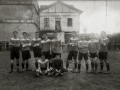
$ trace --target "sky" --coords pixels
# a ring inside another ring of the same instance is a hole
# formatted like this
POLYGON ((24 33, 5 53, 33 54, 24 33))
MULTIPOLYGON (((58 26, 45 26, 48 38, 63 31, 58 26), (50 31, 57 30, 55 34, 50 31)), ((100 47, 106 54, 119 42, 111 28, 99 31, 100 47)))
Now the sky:
MULTIPOLYGON (((62 1, 70 5, 74 5, 74 7, 75 7, 83 11, 83 12, 80 16, 80 33, 83 33, 85 31, 88 33, 100 33, 101 31, 105 31, 109 34, 116 33, 120 32, 120 1, 107 1, 107 5, 106 5, 106 1, 62 1), (107 9, 106 7, 107 6, 107 9)), ((40 7, 40 5, 48 5, 53 3, 56 1, 38 1, 40 7)))

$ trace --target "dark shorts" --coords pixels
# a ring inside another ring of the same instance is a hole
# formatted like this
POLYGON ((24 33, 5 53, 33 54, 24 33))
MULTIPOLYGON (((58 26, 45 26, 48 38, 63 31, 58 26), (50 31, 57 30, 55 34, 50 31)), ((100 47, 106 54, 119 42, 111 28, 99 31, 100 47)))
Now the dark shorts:
POLYGON ((83 56, 85 60, 88 60, 88 53, 83 54, 85 53, 81 53, 79 52, 78 60, 82 60, 83 56))
POLYGON ((99 52, 99 59, 102 60, 107 59, 107 57, 108 53, 106 52, 99 52))
POLYGON ((67 58, 68 60, 72 60, 72 56, 74 59, 78 59, 77 58, 78 51, 70 51, 67 58))
POLYGON ((94 58, 98 57, 97 54, 98 53, 90 53, 90 58, 94 58))
POLYGON ((27 60, 31 58, 31 55, 29 50, 24 50, 26 51, 22 51, 22 58, 23 60, 27 60))
POLYGON ((10 53, 10 58, 11 60, 18 59, 19 59, 20 55, 20 51, 19 53, 20 48, 18 47, 12 47, 10 53))
POLYGON ((41 68, 41 71, 46 70, 48 69, 46 68, 41 68))
POLYGON ((50 51, 45 51, 41 52, 45 55, 45 59, 51 59, 51 56, 50 51))
POLYGON ((34 57, 41 57, 41 48, 39 47, 33 47, 33 51, 34 57))
POLYGON ((53 53, 52 51, 52 56, 50 57, 55 58, 57 56, 55 55, 60 55, 61 58, 61 53, 53 53))

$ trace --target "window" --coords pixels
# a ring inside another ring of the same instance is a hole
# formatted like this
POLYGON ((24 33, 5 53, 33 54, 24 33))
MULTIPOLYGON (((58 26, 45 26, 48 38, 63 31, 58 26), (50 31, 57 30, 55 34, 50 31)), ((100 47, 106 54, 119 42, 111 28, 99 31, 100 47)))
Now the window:
POLYGON ((68 26, 72 26, 72 18, 68 18, 67 20, 67 24, 68 26))
POLYGON ((44 18, 44 27, 49 27, 49 18, 44 18))

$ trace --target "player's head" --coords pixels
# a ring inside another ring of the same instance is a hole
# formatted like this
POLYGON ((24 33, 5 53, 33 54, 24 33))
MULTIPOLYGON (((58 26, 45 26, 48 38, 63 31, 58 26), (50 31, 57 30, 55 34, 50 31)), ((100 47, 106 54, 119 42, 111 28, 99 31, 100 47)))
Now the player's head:
POLYGON ((72 33, 72 37, 76 37, 76 32, 74 30, 72 33))
POLYGON ((59 58, 60 60, 60 55, 58 53, 56 56, 57 61, 59 58))
POLYGON ((90 36, 91 39, 94 39, 95 38, 95 34, 93 33, 91 33, 90 36))
POLYGON ((42 61, 43 60, 45 60, 45 55, 43 53, 41 56, 42 61))
POLYGON ((58 34, 56 31, 54 34, 54 38, 57 38, 58 34))
POLYGON ((107 37, 106 32, 105 31, 101 31, 101 37, 103 38, 107 37))
POLYGON ((47 39, 47 34, 45 33, 42 35, 43 39, 47 39))
POLYGON ((17 31, 13 31, 14 38, 15 37, 17 37, 18 33, 17 31))
POLYGON ((27 32, 23 32, 23 37, 27 37, 27 32))
POLYGON ((81 34, 80 39, 83 40, 85 39, 85 35, 83 34, 81 34))
POLYGON ((35 37, 38 38, 39 38, 39 33, 37 32, 35 32, 35 37))

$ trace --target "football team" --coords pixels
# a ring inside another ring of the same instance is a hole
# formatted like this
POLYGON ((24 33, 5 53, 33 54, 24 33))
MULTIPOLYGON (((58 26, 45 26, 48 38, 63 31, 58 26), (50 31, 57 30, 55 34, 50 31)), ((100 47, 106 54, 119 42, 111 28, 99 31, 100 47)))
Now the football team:
POLYGON ((72 70, 73 73, 80 73, 81 69, 81 62, 84 58, 85 62, 86 70, 86 73, 92 73, 96 74, 100 73, 110 74, 110 66, 107 59, 108 49, 107 44, 108 46, 109 40, 110 39, 108 39, 105 31, 101 31, 101 33, 99 39, 96 39, 96 37, 94 33, 91 33, 90 35, 90 39, 88 42, 85 38, 85 35, 83 34, 80 35, 80 40, 77 36, 76 32, 72 32, 72 37, 69 39, 67 47, 69 52, 68 53, 67 59, 66 62, 66 68, 63 67, 63 61, 61 56, 62 54, 62 45, 61 40, 58 39, 58 34, 56 31, 53 35, 53 39, 51 40, 50 40, 45 32, 42 36, 42 38, 39 38, 39 33, 37 32, 35 32, 35 36, 31 41, 28 37, 28 33, 27 32, 23 32, 23 38, 21 39, 18 38, 18 33, 19 32, 15 31, 13 33, 13 38, 10 38, 10 44, 11 48, 10 53, 11 65, 11 69, 9 73, 12 73, 14 68, 14 59, 16 59, 17 72, 22 72, 29 71, 29 60, 31 57, 30 48, 32 45, 33 51, 33 55, 34 55, 36 71, 35 71, 37 76, 44 75, 49 75, 47 76, 56 75, 54 76, 64 75, 64 72, 67 72, 69 67, 69 61, 73 59, 74 61, 74 67, 72 70), (21 49, 22 59, 22 70, 19 69, 19 61, 20 55, 20 51, 21 49), (105 62, 107 70, 106 72, 103 72, 103 67, 105 62), (89 66, 90 66, 88 61, 89 57, 91 61, 91 69, 89 72, 89 66), (100 70, 98 73, 98 60, 100 60, 100 70), (26 65, 26 70, 25 68, 26 65))

